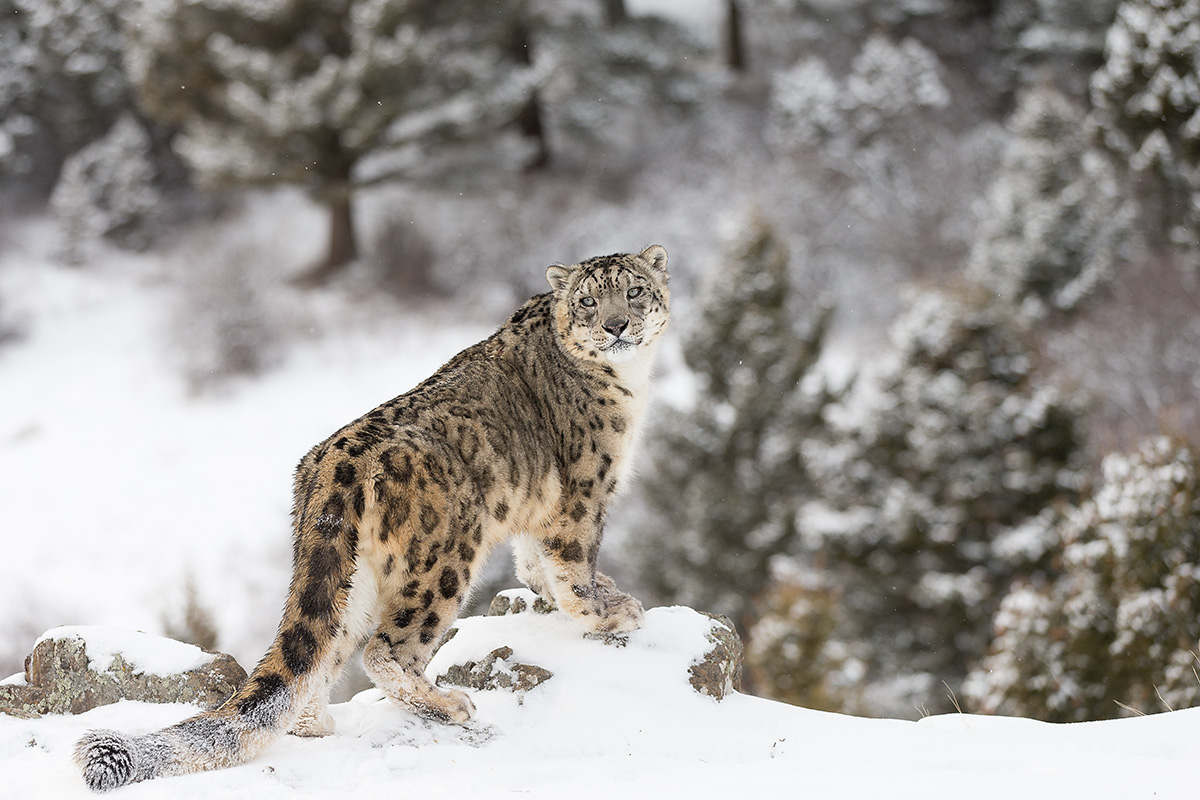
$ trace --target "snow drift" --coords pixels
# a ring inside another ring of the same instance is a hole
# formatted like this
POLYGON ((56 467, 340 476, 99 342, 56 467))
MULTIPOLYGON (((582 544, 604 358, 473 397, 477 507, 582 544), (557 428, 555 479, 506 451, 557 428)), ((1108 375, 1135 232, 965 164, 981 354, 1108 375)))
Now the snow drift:
MULTIPOLYGON (((431 677, 505 647, 512 650, 511 662, 538 665, 554 675, 525 692, 469 690, 479 713, 469 726, 446 726, 423 721, 369 690, 331 708, 338 732, 321 740, 287 737, 256 761, 227 770, 158 780, 123 788, 118 796, 132 798, 277 798, 292 797, 425 798, 503 796, 592 798, 613 796, 702 798, 784 793, 816 798, 1047 797, 1190 797, 1199 750, 1200 709, 1111 722, 1054 725, 1019 719, 952 715, 909 721, 864 719, 806 710, 735 693, 720 701, 697 692, 689 682, 689 667, 711 649, 712 619, 683 607, 650 609, 645 626, 622 642, 587 639, 561 614, 465 618, 430 666, 431 677)), ((10 797, 90 798, 70 758, 73 744, 86 729, 105 727, 141 734, 195 714, 196 705, 122 702, 77 715, 21 720, 0 716, 0 785, 10 797)))

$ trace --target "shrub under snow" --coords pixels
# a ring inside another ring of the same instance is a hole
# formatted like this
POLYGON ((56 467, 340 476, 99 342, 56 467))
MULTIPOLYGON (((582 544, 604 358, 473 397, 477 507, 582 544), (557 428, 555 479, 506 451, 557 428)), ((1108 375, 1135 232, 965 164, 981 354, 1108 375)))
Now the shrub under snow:
POLYGON ((1195 454, 1188 446, 1164 437, 1146 441, 1134 454, 1111 454, 1103 462, 1103 483, 1089 500, 1069 513, 1061 526, 1061 547, 1056 554, 1065 572, 1050 585, 1019 584, 1005 598, 996 617, 996 637, 987 656, 968 678, 968 695, 975 706, 987 712, 1036 716, 1064 722, 1125 715, 1125 706, 1142 711, 1190 706, 1200 702, 1200 663, 1196 651, 1200 628, 1200 483, 1195 454))

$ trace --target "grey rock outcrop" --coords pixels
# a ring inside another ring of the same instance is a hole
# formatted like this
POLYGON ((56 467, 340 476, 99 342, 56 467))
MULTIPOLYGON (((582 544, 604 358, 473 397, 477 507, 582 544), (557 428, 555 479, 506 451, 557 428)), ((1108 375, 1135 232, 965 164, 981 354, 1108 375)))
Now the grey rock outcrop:
POLYGON ((530 603, 522 593, 514 591, 498 593, 490 603, 486 616, 503 616, 523 613, 527 611, 542 614, 548 614, 557 610, 555 605, 536 595, 530 603))
MULTIPOLYGON (((685 609, 659 609, 648 612, 652 616, 662 613, 682 613, 682 619, 707 619, 710 628, 703 634, 708 648, 690 661, 681 661, 679 668, 681 673, 686 669, 688 683, 697 693, 720 700, 742 689, 743 645, 734 625, 727 617, 701 613, 685 609)), ((485 655, 479 655, 483 648, 474 652, 460 652, 453 656, 454 663, 439 668, 437 684, 485 690, 508 690, 522 694, 552 677, 551 671, 535 664, 517 663, 512 660, 513 650, 503 633, 504 627, 497 627, 497 633, 487 647, 493 648, 485 655)), ((554 606, 526 590, 510 590, 495 596, 486 617, 510 617, 518 615, 546 615, 558 613, 554 606)), ((645 643, 639 644, 639 633, 585 634, 584 638, 617 648, 646 647, 645 643)))
POLYGON ((706 637, 713 646, 702 658, 689 667, 689 682, 698 693, 720 700, 728 695, 741 690, 743 655, 743 645, 733 623, 723 615, 704 614, 716 623, 706 637))
POLYGON ((447 685, 482 690, 504 690, 520 693, 526 692, 554 676, 552 672, 540 666, 509 662, 513 654, 511 647, 503 646, 492 651, 478 662, 470 661, 460 665, 451 665, 445 674, 438 676, 436 681, 439 686, 447 685))
MULTIPOLYGON (((211 656, 207 661, 183 671, 160 673, 140 667, 135 659, 121 652, 109 654, 103 647, 96 647, 101 663, 88 653, 88 628, 79 628, 40 640, 26 659, 24 682, 0 684, 0 713, 23 718, 35 718, 46 714, 79 713, 124 699, 158 703, 195 703, 206 709, 216 707, 231 695, 247 678, 246 672, 233 657, 222 653, 194 648, 197 653, 211 656)), ((161 644, 171 648, 192 647, 169 639, 160 639, 161 644)))

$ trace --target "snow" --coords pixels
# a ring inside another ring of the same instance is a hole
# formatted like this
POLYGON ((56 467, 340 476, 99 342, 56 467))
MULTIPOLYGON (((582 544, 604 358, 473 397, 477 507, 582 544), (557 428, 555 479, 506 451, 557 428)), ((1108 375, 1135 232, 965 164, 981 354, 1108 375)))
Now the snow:
MULTIPOLYGON (((1055 725, 1011 718, 947 715, 912 721, 865 719, 808 710, 738 694, 719 701, 695 693, 687 683, 685 666, 695 657, 710 620, 685 608, 654 608, 624 647, 584 638, 573 623, 557 614, 465 619, 431 665, 430 675, 457 659, 508 644, 515 660, 548 667, 555 676, 521 697, 507 692, 470 690, 478 716, 464 728, 426 723, 370 690, 330 709, 338 731, 323 739, 283 738, 256 761, 227 770, 151 781, 118 790, 126 798, 341 798, 351 789, 358 798, 423 797, 723 797, 803 791, 806 796, 856 798, 1164 797, 1190 797, 1200 745, 1194 733, 1200 722, 1200 709, 1109 722, 1055 725)), ((121 702, 79 715, 20 720, 0 716, 0 782, 7 796, 61 800, 90 797, 70 759, 73 743, 84 731, 98 726, 145 733, 195 713, 195 706, 121 702)))
POLYGON ((114 626, 60 626, 44 633, 34 645, 46 640, 74 638, 86 642, 90 668, 98 673, 109 670, 116 655, 121 654, 125 662, 137 673, 164 675, 186 672, 206 665, 214 657, 196 646, 114 626))
POLYGON ((627 0, 627 10, 632 15, 658 15, 672 20, 687 27, 691 33, 711 45, 715 45, 719 39, 725 14, 724 5, 720 0, 627 0))

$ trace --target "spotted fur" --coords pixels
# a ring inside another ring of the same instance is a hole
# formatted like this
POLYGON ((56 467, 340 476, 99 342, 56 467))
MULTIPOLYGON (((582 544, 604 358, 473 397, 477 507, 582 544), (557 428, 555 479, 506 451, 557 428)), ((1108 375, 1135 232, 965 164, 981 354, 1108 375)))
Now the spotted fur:
POLYGON ((491 337, 457 355, 425 382, 342 428, 303 457, 295 475, 293 575, 277 637, 244 686, 220 707, 155 733, 135 738, 115 731, 92 731, 79 742, 75 754, 89 788, 103 792, 134 781, 230 766, 250 760, 284 732, 322 736, 333 729, 326 707, 329 691, 350 656, 365 639, 364 667, 376 685, 395 701, 431 719, 461 724, 475 711, 466 694, 434 686, 423 673, 441 636, 453 621, 489 550, 504 539, 513 542, 517 575, 530 588, 574 617, 589 632, 623 632, 640 627, 643 607, 595 568, 607 507, 627 473, 645 402, 653 351, 670 315, 665 250, 655 245, 638 254, 604 256, 546 270, 552 292, 530 299, 491 337))

